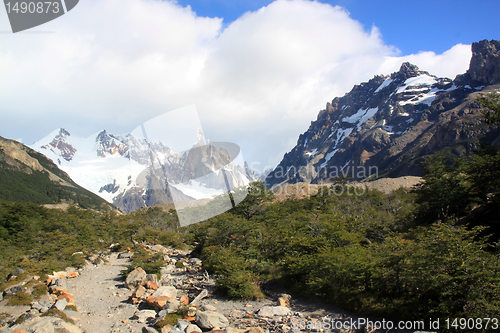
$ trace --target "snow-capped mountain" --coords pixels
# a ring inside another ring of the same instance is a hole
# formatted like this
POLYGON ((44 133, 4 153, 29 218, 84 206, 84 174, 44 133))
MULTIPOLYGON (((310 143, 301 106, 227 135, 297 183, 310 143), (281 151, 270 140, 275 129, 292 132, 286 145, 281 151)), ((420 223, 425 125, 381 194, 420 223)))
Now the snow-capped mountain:
POLYGON ((481 113, 482 107, 475 99, 479 92, 486 93, 500 90, 500 42, 485 40, 472 45, 473 56, 471 60, 470 68, 466 74, 457 76, 454 80, 434 76, 409 63, 403 63, 399 71, 387 76, 376 76, 369 81, 357 85, 343 97, 337 97, 322 110, 306 132, 299 136, 297 144, 268 176, 265 181, 269 187, 282 183, 309 182, 318 183, 347 175, 355 179, 364 179, 368 177, 418 175, 422 174, 418 164, 426 155, 443 150, 456 155, 466 154, 477 147, 480 138, 491 141, 499 135, 498 131, 483 123, 481 113))
POLYGON ((244 166, 233 162, 234 158, 227 150, 227 144, 221 146, 216 143, 205 143, 201 131, 198 139, 189 150, 176 152, 165 143, 158 141, 148 141, 142 137, 131 134, 121 136, 109 134, 104 130, 87 138, 77 138, 62 128, 54 131, 31 146, 51 159, 79 185, 91 191, 124 211, 129 212, 141 208, 165 203, 186 201, 213 197, 227 191, 227 187, 233 188, 246 185, 254 180, 252 175, 247 173, 244 166), (224 173, 220 171, 224 167, 224 173))

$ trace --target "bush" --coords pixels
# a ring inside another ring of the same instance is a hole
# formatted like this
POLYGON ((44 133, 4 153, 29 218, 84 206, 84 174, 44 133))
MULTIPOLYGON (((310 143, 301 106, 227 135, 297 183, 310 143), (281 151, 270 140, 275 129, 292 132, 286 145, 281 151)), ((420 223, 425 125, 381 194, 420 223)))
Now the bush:
POLYGON ((71 324, 75 324, 76 323, 63 312, 55 308, 53 308, 49 310, 41 315, 43 317, 45 316, 50 317, 54 317, 59 318, 71 324))
POLYGON ((32 296, 30 294, 21 291, 21 292, 16 293, 8 302, 7 305, 12 306, 26 305, 30 305, 30 304, 33 300, 32 296))

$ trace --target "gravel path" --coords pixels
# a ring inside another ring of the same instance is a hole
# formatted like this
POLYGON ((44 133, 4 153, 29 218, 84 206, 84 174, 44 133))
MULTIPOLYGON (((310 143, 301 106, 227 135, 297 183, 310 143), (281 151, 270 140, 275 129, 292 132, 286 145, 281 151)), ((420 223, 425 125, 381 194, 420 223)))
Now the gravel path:
POLYGON ((66 314, 75 320, 80 327, 86 332, 91 333, 132 332, 140 332, 144 325, 129 319, 138 308, 126 302, 131 293, 124 285, 120 275, 121 271, 125 269, 128 259, 118 259, 116 253, 112 253, 109 258, 109 262, 103 265, 96 266, 91 264, 87 265, 77 278, 67 280, 68 290, 73 296, 78 312, 65 310, 66 314))

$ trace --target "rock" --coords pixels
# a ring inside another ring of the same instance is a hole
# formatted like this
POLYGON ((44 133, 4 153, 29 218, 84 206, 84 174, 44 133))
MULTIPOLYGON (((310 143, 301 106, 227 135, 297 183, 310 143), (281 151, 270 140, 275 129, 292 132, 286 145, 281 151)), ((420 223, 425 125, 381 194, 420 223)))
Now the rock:
POLYGON ((75 278, 79 276, 80 274, 77 272, 68 272, 67 278, 75 278))
POLYGON ((198 258, 192 258, 191 257, 190 262, 195 265, 200 266, 202 265, 202 260, 198 258))
POLYGON ((60 333, 82 333, 82 330, 76 326, 72 324, 68 323, 63 320, 59 318, 49 317, 41 317, 40 320, 33 324, 31 326, 28 330, 29 332, 44 333, 51 333, 55 332, 60 333))
POLYGON ((151 327, 143 327, 142 329, 142 333, 158 333, 157 330, 151 327))
POLYGON ((278 304, 279 306, 288 307, 290 306, 291 295, 287 294, 282 294, 281 297, 278 298, 278 304))
POLYGON ((147 281, 146 284, 146 288, 148 289, 157 290, 158 288, 158 283, 154 281, 147 281))
POLYGON ((24 330, 17 330, 12 333, 26 333, 26 331, 24 330))
POLYGON ((263 317, 267 317, 271 318, 275 316, 285 316, 291 314, 291 310, 287 307, 281 306, 264 306, 258 311, 258 315, 263 317))
POLYGON ((201 333, 202 331, 197 325, 189 324, 184 331, 186 333, 193 333, 197 332, 201 333))
POLYGON ((263 328, 259 327, 253 327, 248 329, 244 332, 247 333, 263 333, 265 332, 263 328))
POLYGON ((144 286, 140 285, 141 286, 138 286, 134 292, 132 297, 140 298, 146 295, 146 288, 145 290, 144 286))
POLYGON ((208 305, 204 305, 203 308, 206 311, 217 311, 216 307, 212 305, 206 304, 208 305))
POLYGON ((133 255, 133 252, 121 252, 123 253, 119 253, 117 258, 120 259, 131 259, 133 255))
POLYGON ((65 298, 67 302, 67 305, 75 305, 74 302, 74 298, 72 294, 65 292, 67 293, 61 293, 63 294, 59 295, 57 299, 59 300, 65 298))
POLYGON ((164 275, 169 274, 175 272, 175 266, 173 265, 168 265, 165 267, 161 267, 160 270, 161 275, 164 275))
POLYGON ((164 308, 167 312, 168 313, 172 313, 176 312, 179 308, 181 303, 178 300, 174 299, 170 299, 164 307, 164 308))
POLYGON ((151 295, 154 297, 166 296, 169 297, 171 299, 175 299, 177 295, 177 290, 175 287, 171 286, 161 286, 151 295))
POLYGON ((159 286, 166 286, 171 285, 172 276, 169 274, 164 274, 166 275, 162 275, 159 282, 158 283, 159 286))
POLYGON ((150 297, 147 297, 146 301, 150 307, 152 307, 158 310, 158 311, 162 309, 167 303, 170 299, 168 296, 160 296, 156 297, 152 296, 148 296, 150 297))
POLYGON ((188 305, 189 303, 189 298, 186 296, 182 295, 179 299, 179 302, 185 305, 188 305))
POLYGON ((12 273, 12 275, 19 275, 24 273, 24 270, 20 268, 16 268, 12 273))
POLYGON ((27 288, 23 286, 17 285, 5 289, 4 292, 5 295, 13 294, 17 294, 19 292, 28 292, 28 288, 27 288))
POLYGON ((65 271, 61 271, 57 272, 53 272, 53 277, 57 279, 63 279, 67 277, 68 273, 65 271))
POLYGON ((200 293, 191 303, 193 305, 199 305, 199 303, 201 300, 209 295, 208 291, 205 289, 203 289, 200 293))
POLYGON ((178 320, 178 321, 175 327, 174 328, 179 330, 183 332, 184 332, 187 327, 191 324, 189 321, 185 320, 178 320))
POLYGON ((76 272, 76 269, 73 267, 68 267, 64 270, 69 273, 70 272, 76 272))
POLYGON ((197 307, 193 306, 191 306, 190 308, 189 306, 187 313, 188 317, 192 317, 196 315, 197 309, 198 311, 197 307))
POLYGON ((195 320, 199 327, 206 330, 210 330, 216 328, 223 328, 228 326, 229 322, 227 318, 223 315, 217 312, 209 311, 197 311, 195 316, 195 320))
POLYGON ((151 318, 155 318, 156 316, 156 311, 152 310, 138 310, 140 311, 136 311, 133 316, 132 319, 137 319, 139 323, 146 323, 147 320, 151 318))
POLYGON ((160 245, 155 245, 151 247, 151 251, 152 249, 153 251, 158 253, 167 254, 168 252, 168 251, 164 246, 160 245))
POLYGON ((54 303, 53 308, 55 308, 61 311, 63 311, 66 307, 68 303, 67 299, 66 298, 62 298, 60 299, 59 299, 54 303))
POLYGON ((139 267, 130 272, 127 277, 125 282, 126 286, 130 289, 134 289, 141 285, 142 285, 146 282, 146 278, 147 274, 146 273, 143 269, 139 267))
POLYGON ((169 325, 162 327, 161 332, 162 333, 171 333, 172 331, 172 327, 169 325))
POLYGON ((156 282, 158 281, 157 276, 156 274, 147 274, 146 277, 146 281, 151 281, 156 282))
POLYGON ((66 279, 62 278, 58 278, 58 279, 53 280, 51 284, 53 286, 60 287, 66 290, 68 289, 66 279))

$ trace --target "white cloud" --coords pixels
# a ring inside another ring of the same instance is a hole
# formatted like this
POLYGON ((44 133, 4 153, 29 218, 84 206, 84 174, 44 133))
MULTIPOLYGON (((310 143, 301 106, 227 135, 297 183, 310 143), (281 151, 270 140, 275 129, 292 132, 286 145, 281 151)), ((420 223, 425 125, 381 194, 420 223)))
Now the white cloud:
MULTIPOLYGON (((369 79, 376 74, 387 74, 398 69, 401 62, 410 61, 435 74, 447 76, 465 72, 470 58, 470 46, 458 45, 441 55, 428 52, 402 57, 395 48, 385 45, 377 28, 367 31, 342 8, 303 0, 287 1, 279 0, 255 12, 246 13, 222 31, 222 19, 199 17, 189 8, 184 8, 172 2, 153 0, 86 0, 66 15, 32 30, 52 31, 56 33, 0 34, 0 112, 3 118, 0 128, 0 135, 25 138, 25 142, 34 141, 61 125, 76 135, 86 136, 105 128, 112 133, 128 132, 140 123, 169 110, 196 103, 207 137, 213 141, 227 140, 241 145, 246 160, 261 162, 260 167, 273 166, 280 161, 284 153, 293 147, 297 139, 328 101, 350 90, 353 85, 369 79)), ((8 30, 7 17, 0 17, 0 29, 8 30)))

